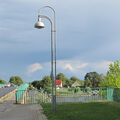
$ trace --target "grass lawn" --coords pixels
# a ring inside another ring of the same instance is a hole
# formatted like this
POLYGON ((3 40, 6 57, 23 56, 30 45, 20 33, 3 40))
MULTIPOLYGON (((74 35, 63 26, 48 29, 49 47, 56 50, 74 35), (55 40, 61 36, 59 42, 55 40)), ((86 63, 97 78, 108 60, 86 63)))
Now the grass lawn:
POLYGON ((48 118, 48 120, 120 120, 120 105, 119 103, 105 102, 93 102, 83 103, 79 102, 81 103, 71 103, 61 104, 57 104, 57 109, 56 113, 53 113, 51 110, 51 104, 42 104, 43 109, 44 107, 44 112, 48 118))

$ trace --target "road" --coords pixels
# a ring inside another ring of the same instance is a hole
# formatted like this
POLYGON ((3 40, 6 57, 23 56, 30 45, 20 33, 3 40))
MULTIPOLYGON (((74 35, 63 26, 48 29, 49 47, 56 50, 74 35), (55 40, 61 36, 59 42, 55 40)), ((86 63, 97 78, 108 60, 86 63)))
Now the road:
POLYGON ((1 104, 0 105, 0 120, 47 120, 46 116, 44 115, 42 111, 42 106, 41 108, 40 104, 26 104, 28 105, 21 104, 23 105, 19 104, 14 104, 15 102, 15 93, 11 94, 11 96, 7 98, 8 99, 1 104))

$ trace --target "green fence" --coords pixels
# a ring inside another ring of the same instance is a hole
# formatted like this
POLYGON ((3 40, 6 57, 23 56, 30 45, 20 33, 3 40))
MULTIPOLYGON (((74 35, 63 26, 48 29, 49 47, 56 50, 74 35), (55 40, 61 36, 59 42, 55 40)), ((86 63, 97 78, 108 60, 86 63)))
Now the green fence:
POLYGON ((16 94, 16 103, 20 103, 24 102, 24 100, 26 97, 26 90, 29 85, 29 84, 26 83, 22 85, 17 87, 16 94))
POLYGON ((120 102, 120 88, 107 88, 107 100, 110 101, 116 102, 120 102))
MULTIPOLYGON (((62 88, 56 91, 56 102, 58 103, 75 102, 80 102, 97 101, 105 101, 120 102, 120 88, 62 88)), ((40 90, 42 91, 35 90, 31 91, 33 90, 24 90, 20 89, 16 91, 16 93, 17 99, 16 97, 17 103, 32 104, 49 103, 53 102, 52 101, 52 94, 50 89, 40 90), (22 99, 22 103, 21 101, 22 99)))
POLYGON ((41 90, 42 91, 34 90, 17 90, 16 93, 16 103, 19 104, 17 103, 22 104, 34 104, 47 103, 51 103, 51 95, 50 95, 45 92, 41 90))
POLYGON ((0 88, 5 86, 5 84, 0 84, 0 88))
POLYGON ((107 100, 107 88, 72 88, 66 89, 68 88, 64 88, 57 90, 56 97, 56 99, 57 103, 68 102, 79 102, 83 101, 81 102, 88 101, 100 101, 107 100))
POLYGON ((113 101, 113 93, 114 89, 112 88, 107 88, 107 100, 109 101, 113 101))

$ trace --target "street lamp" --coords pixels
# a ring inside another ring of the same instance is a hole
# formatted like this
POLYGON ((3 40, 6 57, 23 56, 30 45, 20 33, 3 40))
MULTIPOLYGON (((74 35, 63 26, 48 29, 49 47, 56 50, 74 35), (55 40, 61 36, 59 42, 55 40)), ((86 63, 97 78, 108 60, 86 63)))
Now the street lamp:
POLYGON ((55 113, 56 109, 56 13, 54 9, 52 7, 48 6, 43 6, 45 7, 40 8, 38 16, 38 20, 35 24, 35 28, 36 28, 40 29, 45 27, 43 21, 42 23, 41 18, 45 18, 50 22, 51 26, 51 73, 52 87, 52 109, 55 113), (54 30, 53 27, 53 23, 51 19, 47 16, 43 15, 40 15, 40 11, 44 8, 50 8, 54 13, 54 30), (53 71, 53 60, 54 62, 55 68, 54 66, 55 70, 55 80, 54 82, 53 71), (54 52, 54 60, 53 57, 53 50, 54 52), (54 42, 53 39, 53 33, 54 35, 54 42))

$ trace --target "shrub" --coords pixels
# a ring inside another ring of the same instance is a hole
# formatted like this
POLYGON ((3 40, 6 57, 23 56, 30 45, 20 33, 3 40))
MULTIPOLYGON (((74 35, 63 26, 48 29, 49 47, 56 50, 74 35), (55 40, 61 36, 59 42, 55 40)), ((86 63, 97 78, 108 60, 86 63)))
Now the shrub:
POLYGON ((86 87, 85 92, 91 92, 91 88, 90 87, 86 87))
POLYGON ((106 90, 102 90, 102 88, 99 92, 99 95, 104 98, 107 98, 107 91, 106 90))

